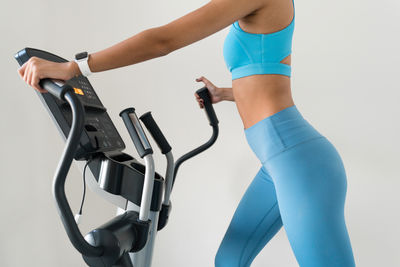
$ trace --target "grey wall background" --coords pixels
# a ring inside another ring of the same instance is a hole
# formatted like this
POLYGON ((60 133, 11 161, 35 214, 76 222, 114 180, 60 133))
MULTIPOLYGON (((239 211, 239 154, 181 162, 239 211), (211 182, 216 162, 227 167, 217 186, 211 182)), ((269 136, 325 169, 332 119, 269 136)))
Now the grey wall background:
MULTIPOLYGON (((348 187, 346 207, 346 220, 358 267, 400 266, 399 246, 400 197, 399 152, 400 145, 399 70, 400 25, 398 18, 400 3, 395 0, 315 1, 296 1, 296 29, 294 37, 293 72, 292 86, 295 103, 307 119, 333 142, 343 157, 348 176, 348 187)), ((0 161, 1 176, 0 197, 0 266, 32 266, 51 267, 84 266, 80 256, 71 246, 57 215, 51 192, 51 180, 64 144, 57 131, 34 91, 23 83, 17 74, 17 65, 12 56, 16 52, 26 46, 41 48, 71 59, 76 52, 86 50, 93 52, 111 45, 147 28, 162 25, 199 7, 208 1, 188 1, 105 1, 3 0, 0 10, 0 54, 1 84, 0 111, 1 148, 0 161)), ((238 202, 258 169, 258 161, 246 143, 241 122, 233 103, 221 103, 215 107, 221 122, 220 138, 215 146, 206 153, 182 167, 172 199, 174 208, 168 227, 158 235, 153 266, 213 266, 213 259, 238 202)), ((151 109, 171 143, 177 156, 207 138, 210 131, 202 110, 198 108, 193 96, 194 91, 202 86, 194 80, 202 74, 218 86, 231 86, 230 75, 223 62, 222 46, 228 27, 220 32, 162 58, 155 59, 136 65, 95 75, 90 79, 127 144, 127 152, 136 155, 127 133, 118 115, 119 111, 128 106, 134 106, 140 114, 151 109)), ((269 266, 292 267, 297 265, 283 228, 259 255, 252 266, 269 266)), ((82 229, 84 233, 113 217, 115 209, 89 192, 82 229)), ((81 194, 81 175, 75 166, 70 173, 66 189, 75 212, 79 206, 81 194)), ((163 158, 157 153, 158 171, 163 173, 165 165, 163 158)))

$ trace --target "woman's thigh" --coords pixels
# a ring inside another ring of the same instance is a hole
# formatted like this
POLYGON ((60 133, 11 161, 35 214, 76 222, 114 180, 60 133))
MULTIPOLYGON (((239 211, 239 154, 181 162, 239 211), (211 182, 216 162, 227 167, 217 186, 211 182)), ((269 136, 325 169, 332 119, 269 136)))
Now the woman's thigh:
POLYGON ((344 207, 347 188, 346 173, 341 159, 335 147, 324 137, 307 141, 285 150, 267 161, 264 165, 274 182, 282 221, 293 251, 300 266, 305 267, 355 267, 352 250, 344 218, 344 207))
POLYGON ((275 188, 272 180, 262 167, 260 169, 247 189, 236 210, 217 253, 215 260, 215 266, 220 267, 245 267, 249 266, 255 257, 268 242, 282 227, 282 223, 276 197, 275 188))

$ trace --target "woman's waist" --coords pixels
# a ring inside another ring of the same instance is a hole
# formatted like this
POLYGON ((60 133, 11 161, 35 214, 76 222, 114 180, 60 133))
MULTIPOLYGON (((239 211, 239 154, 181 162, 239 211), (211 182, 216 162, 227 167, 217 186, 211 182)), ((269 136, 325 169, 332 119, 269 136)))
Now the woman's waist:
POLYGON ((259 121, 250 127, 245 129, 246 138, 250 146, 262 162, 273 155, 296 145, 312 139, 323 137, 325 137, 311 125, 302 115, 295 104, 291 106, 283 109, 259 121))
POLYGON ((234 81, 233 85, 233 92, 234 98, 245 129, 250 127, 259 121, 278 112, 283 109, 288 107, 294 105, 291 93, 290 85, 285 85, 251 82, 245 82, 238 83, 234 81))

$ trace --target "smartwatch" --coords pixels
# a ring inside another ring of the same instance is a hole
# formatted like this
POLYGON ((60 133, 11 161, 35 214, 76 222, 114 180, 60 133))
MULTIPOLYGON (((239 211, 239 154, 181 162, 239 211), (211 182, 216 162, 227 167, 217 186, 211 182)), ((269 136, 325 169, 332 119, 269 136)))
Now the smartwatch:
POLYGON ((83 76, 87 77, 88 76, 92 73, 89 67, 88 62, 89 55, 88 52, 82 52, 75 55, 75 62, 77 63, 80 70, 83 76))

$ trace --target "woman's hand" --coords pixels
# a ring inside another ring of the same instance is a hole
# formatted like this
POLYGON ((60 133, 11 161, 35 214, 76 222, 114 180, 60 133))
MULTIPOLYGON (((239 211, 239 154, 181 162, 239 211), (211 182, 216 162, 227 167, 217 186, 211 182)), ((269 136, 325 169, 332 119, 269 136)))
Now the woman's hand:
POLYGON ((47 91, 40 87, 39 82, 41 79, 48 78, 64 80, 68 80, 76 75, 80 74, 79 68, 75 62, 56 63, 56 62, 49 61, 36 57, 31 57, 18 71, 19 75, 23 78, 23 80, 31 86, 38 91, 42 93, 46 93, 47 91))
MULTIPOLYGON (((228 100, 226 97, 226 90, 224 90, 228 88, 223 88, 217 87, 207 79, 205 77, 201 76, 201 77, 196 79, 197 82, 203 82, 207 88, 209 92, 211 100, 211 103, 214 104, 220 102, 224 100, 228 100)), ((196 100, 198 101, 200 108, 204 108, 204 104, 202 99, 201 99, 197 93, 195 93, 196 100)))

